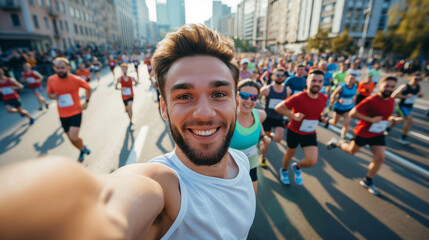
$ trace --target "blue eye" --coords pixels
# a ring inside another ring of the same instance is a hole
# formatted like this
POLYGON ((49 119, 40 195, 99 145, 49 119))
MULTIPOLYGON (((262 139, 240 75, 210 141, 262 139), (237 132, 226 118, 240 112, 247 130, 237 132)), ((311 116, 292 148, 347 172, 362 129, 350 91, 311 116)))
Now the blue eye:
POLYGON ((227 95, 221 92, 216 92, 213 96, 216 98, 220 98, 225 96, 227 95))
POLYGON ((189 100, 192 98, 188 95, 181 95, 177 98, 180 100, 189 100))

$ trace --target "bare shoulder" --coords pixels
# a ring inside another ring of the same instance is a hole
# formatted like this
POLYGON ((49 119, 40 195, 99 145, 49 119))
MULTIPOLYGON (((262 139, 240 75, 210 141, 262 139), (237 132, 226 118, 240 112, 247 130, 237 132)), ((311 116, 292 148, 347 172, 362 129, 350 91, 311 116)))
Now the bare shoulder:
POLYGON ((267 116, 266 112, 264 110, 258 109, 257 108, 257 112, 259 116, 260 120, 260 122, 264 122, 267 116))

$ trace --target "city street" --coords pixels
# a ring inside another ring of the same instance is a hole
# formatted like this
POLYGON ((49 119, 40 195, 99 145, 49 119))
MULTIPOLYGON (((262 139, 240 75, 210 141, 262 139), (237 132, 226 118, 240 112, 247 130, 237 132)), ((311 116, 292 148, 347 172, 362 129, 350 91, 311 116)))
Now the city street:
MULTIPOLYGON (((397 141, 401 134, 402 124, 394 128, 387 138, 386 159, 382 168, 374 179, 375 184, 382 193, 381 197, 375 196, 359 185, 359 179, 365 176, 372 154, 367 146, 354 156, 349 155, 337 149, 327 150, 324 144, 334 136, 339 136, 339 127, 325 129, 322 125, 317 128, 319 151, 318 163, 314 167, 303 170, 304 186, 297 186, 293 181, 289 187, 282 185, 279 180, 279 170, 286 145, 284 139, 280 144, 271 143, 267 153, 268 165, 266 169, 258 168, 259 185, 257 199, 257 208, 254 223, 249 234, 250 239, 429 239, 429 118, 425 115, 429 107, 429 82, 423 81, 421 85, 424 98, 418 99, 412 113, 415 120, 409 136, 412 145, 404 146, 397 141)), ((104 68, 101 73, 101 81, 91 80, 91 86, 94 90, 88 109, 84 111, 80 135, 92 152, 83 163, 92 173, 109 173, 124 165, 139 162, 146 162, 152 158, 170 151, 175 147, 168 126, 168 122, 162 120, 158 112, 155 92, 149 91, 150 84, 146 66, 140 63, 140 84, 134 89, 134 126, 130 128, 120 91, 115 90, 112 75, 108 69, 104 68)), ((10 163, 43 156, 61 155, 77 161, 79 153, 72 145, 64 133, 60 123, 55 103, 51 102, 49 110, 37 111, 38 105, 30 90, 26 89, 20 92, 23 108, 28 110, 37 120, 31 127, 26 118, 22 118, 17 114, 8 114, 2 105, 0 112, 0 167, 10 163)), ((304 156, 300 147, 292 161, 298 160, 304 156)), ((131 76, 136 76, 134 68, 130 67, 131 76)), ((116 67, 116 76, 120 75, 120 68, 116 67)), ((400 83, 405 83, 406 79, 401 79, 400 83)))

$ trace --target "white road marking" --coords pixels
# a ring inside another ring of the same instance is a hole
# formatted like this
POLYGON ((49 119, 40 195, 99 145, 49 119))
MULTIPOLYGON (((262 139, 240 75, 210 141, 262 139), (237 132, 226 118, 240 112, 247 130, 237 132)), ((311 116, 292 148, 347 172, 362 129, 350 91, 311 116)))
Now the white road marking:
POLYGON ((421 139, 429 142, 429 137, 427 136, 414 131, 410 131, 409 134, 419 138, 421 139))
MULTIPOLYGON (((403 165, 425 176, 425 177, 429 177, 429 171, 426 170, 412 163, 404 158, 393 153, 387 150, 385 151, 385 155, 394 161, 403 165)), ((341 129, 335 126, 329 125, 329 129, 330 129, 338 134, 341 134, 341 129)), ((353 137, 350 133, 346 133, 348 138, 352 138, 353 137)))
POLYGON ((136 139, 132 147, 127 159, 125 163, 125 165, 136 163, 139 158, 145 141, 148 131, 148 126, 144 125, 146 126, 142 126, 136 139))

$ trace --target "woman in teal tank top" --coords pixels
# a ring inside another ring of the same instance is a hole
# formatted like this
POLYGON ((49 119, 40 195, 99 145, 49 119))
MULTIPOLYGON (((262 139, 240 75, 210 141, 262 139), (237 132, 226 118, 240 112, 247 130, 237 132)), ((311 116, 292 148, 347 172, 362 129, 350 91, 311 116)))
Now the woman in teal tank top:
POLYGON ((250 166, 250 173, 256 196, 257 188, 257 167, 259 164, 259 155, 257 149, 257 144, 262 137, 264 142, 270 140, 267 136, 265 140, 262 124, 266 117, 265 111, 255 109, 256 103, 259 97, 259 85, 250 79, 239 81, 238 87, 239 95, 239 106, 237 110, 237 116, 236 125, 233 136, 231 140, 230 147, 241 151, 245 153, 249 160, 250 166))

